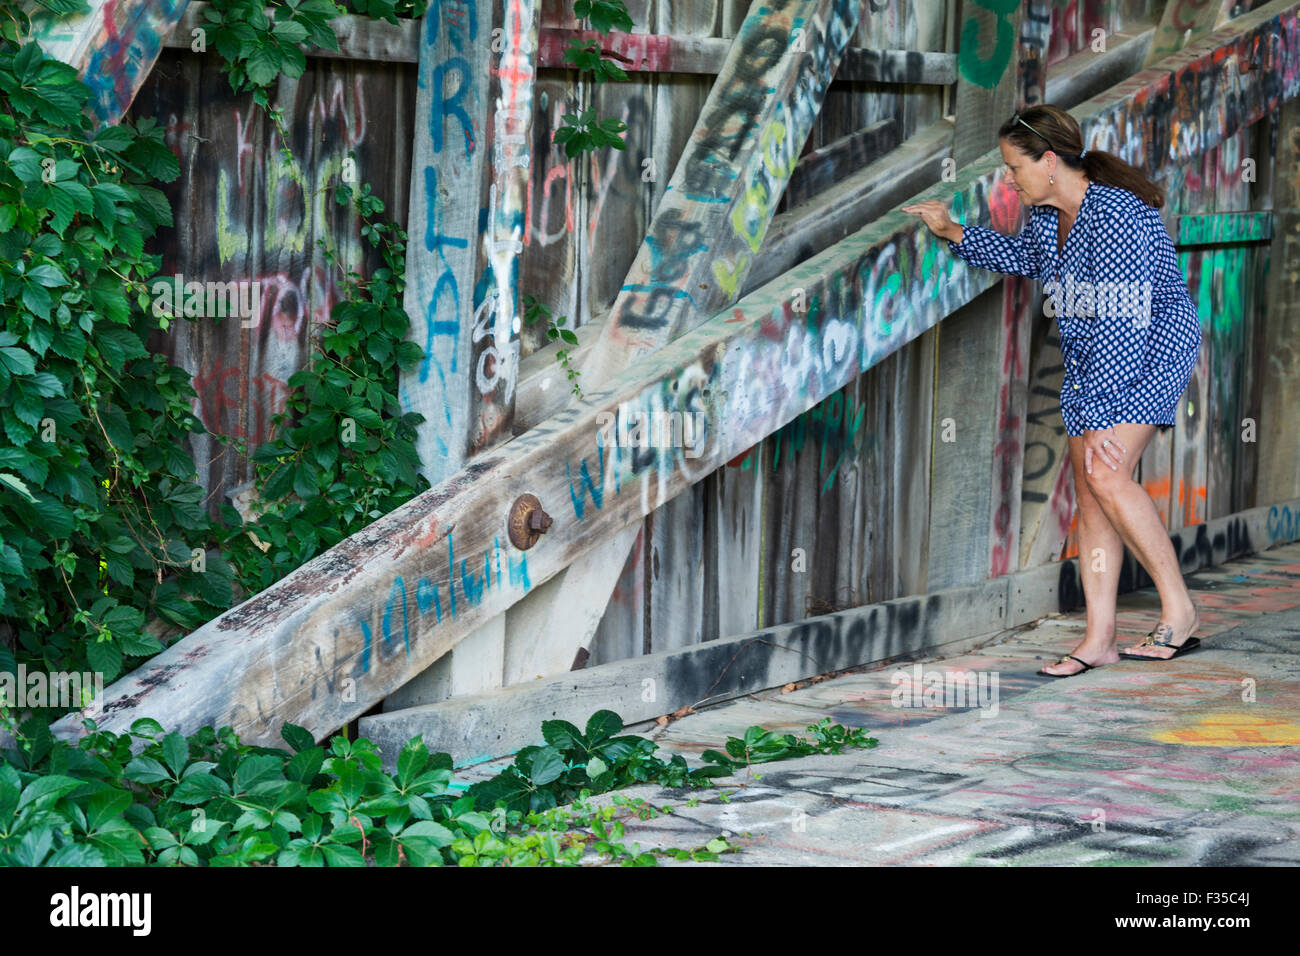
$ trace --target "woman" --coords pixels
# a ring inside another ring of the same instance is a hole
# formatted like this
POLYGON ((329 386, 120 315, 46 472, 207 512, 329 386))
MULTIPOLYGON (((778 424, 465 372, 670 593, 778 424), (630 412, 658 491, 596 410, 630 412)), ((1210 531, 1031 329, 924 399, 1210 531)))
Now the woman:
POLYGON ((1088 610, 1085 636, 1072 652, 1039 673, 1065 678, 1119 659, 1114 618, 1122 548, 1126 544, 1154 581, 1162 602, 1161 620, 1143 642, 1126 649, 1122 656, 1143 660, 1167 659, 1195 648, 1199 615, 1181 576, 1180 565, 1153 502, 1132 475, 1154 430, 1172 428, 1178 402, 1197 362, 1201 339, 1199 320, 1158 209, 1164 202, 1163 191, 1138 169, 1108 153, 1084 149, 1079 125, 1066 111, 1041 104, 1016 114, 999 129, 1000 149, 1007 168, 1006 180, 1029 210, 1029 223, 1015 239, 983 227, 954 224, 944 203, 933 199, 902 208, 917 213, 935 234, 948 240, 949 250, 973 266, 1043 280, 1049 313, 1057 316, 1065 374, 1060 397, 1078 505, 1079 566, 1088 610))

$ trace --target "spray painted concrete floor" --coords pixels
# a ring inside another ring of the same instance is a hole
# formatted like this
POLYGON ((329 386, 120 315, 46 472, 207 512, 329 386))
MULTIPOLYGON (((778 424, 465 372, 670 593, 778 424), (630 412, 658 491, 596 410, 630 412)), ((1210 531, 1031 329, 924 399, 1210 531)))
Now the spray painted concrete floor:
MULTIPOLYGON (((997 708, 900 708, 891 702, 899 670, 912 672, 914 661, 850 674, 786 693, 768 692, 698 712, 647 733, 667 752, 694 756, 753 725, 797 734, 821 718, 868 730, 878 747, 757 765, 716 791, 686 791, 647 786, 622 791, 659 805, 699 798, 699 803, 647 821, 627 820, 626 845, 690 847, 725 832, 739 852, 724 854, 719 865, 1300 865, 1300 548, 1292 545, 1187 576, 1201 613, 1201 649, 1169 662, 1122 661, 1065 680, 1036 675, 1036 669, 1070 651, 1084 633, 1084 611, 1047 618, 1000 636, 972 653, 920 662, 923 674, 973 670, 998 679, 997 708)), ((1120 596, 1120 648, 1141 640, 1159 618, 1159 602, 1153 589, 1120 596)))

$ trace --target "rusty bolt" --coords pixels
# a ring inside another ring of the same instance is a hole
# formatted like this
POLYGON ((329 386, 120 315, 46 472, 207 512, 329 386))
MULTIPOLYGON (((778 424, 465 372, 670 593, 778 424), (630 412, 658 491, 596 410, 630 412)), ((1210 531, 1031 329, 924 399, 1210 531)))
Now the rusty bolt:
POLYGON ((513 545, 521 550, 526 550, 532 547, 552 523, 552 518, 544 512, 538 498, 531 494, 523 494, 513 503, 507 522, 508 537, 513 545))

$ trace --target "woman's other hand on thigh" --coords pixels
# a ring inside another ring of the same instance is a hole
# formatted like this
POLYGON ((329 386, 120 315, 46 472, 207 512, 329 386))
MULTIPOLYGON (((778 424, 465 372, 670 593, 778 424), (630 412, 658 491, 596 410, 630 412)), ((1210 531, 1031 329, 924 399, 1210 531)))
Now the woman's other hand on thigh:
POLYGON ((1113 428, 1101 430, 1085 430, 1083 435, 1085 471, 1091 476, 1094 458, 1114 470, 1118 470, 1123 463, 1127 449, 1118 439, 1113 428))

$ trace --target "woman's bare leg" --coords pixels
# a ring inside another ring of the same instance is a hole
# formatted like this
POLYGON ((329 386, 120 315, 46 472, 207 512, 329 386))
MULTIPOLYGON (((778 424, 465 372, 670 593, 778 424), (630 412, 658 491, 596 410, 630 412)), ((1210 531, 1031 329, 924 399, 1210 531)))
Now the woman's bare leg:
MULTIPOLYGON (((1115 623, 1117 590, 1122 557, 1123 541, 1090 489, 1083 463, 1084 453, 1082 436, 1068 437, 1070 463, 1074 481, 1078 511, 1077 537, 1080 575, 1085 596, 1087 626, 1084 639, 1070 652, 1073 656, 1094 665, 1118 662, 1119 658, 1116 645, 1115 623)), ((1043 672, 1055 675, 1072 675, 1083 670, 1082 665, 1071 660, 1042 667, 1043 672)))
MULTIPOLYGON (((1125 543, 1153 580, 1161 598, 1162 616, 1155 635, 1178 646, 1193 632, 1199 622, 1195 606, 1183 579, 1178 559, 1154 503, 1143 487, 1133 480, 1132 475, 1143 450, 1155 431, 1153 424, 1116 423, 1113 431, 1126 450, 1123 465, 1116 471, 1094 456, 1091 475, 1084 475, 1090 492, 1125 543)), ((1126 649, 1131 653, 1163 658, 1172 656, 1174 648, 1139 645, 1126 649)))

